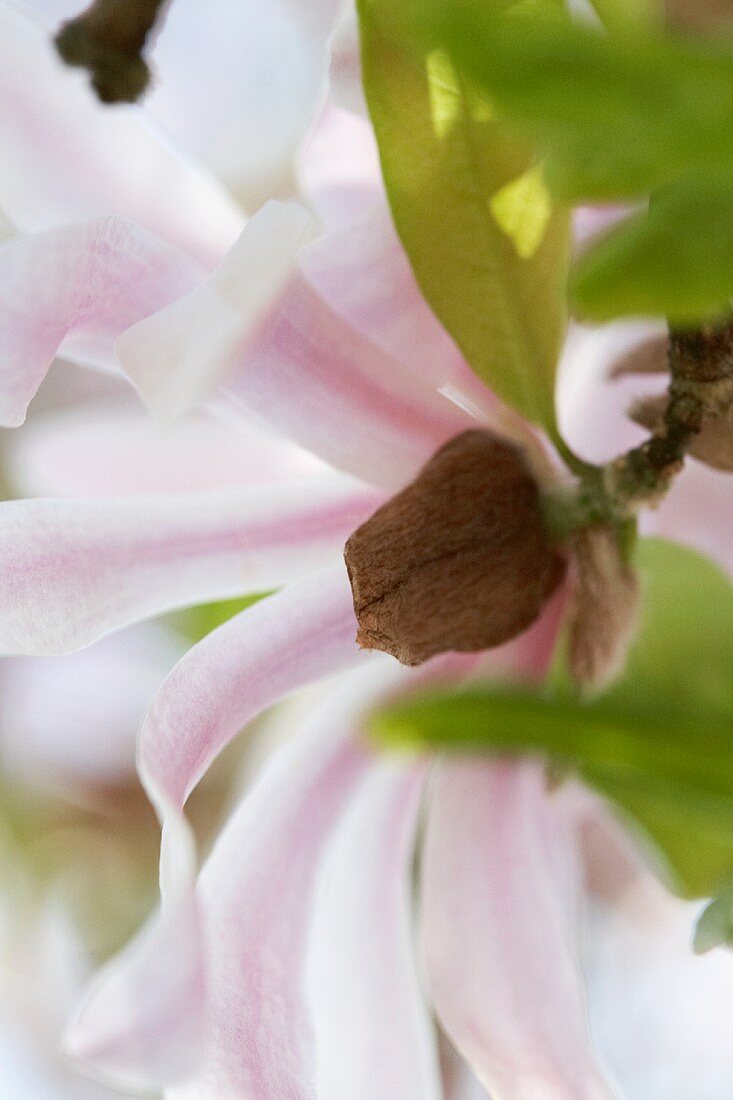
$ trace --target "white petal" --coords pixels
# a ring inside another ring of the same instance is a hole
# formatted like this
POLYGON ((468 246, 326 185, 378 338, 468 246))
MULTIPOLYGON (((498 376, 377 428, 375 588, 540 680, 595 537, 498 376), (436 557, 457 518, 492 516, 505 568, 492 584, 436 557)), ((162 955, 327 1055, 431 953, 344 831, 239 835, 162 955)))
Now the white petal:
POLYGON ((124 329, 182 295, 201 277, 200 270, 181 254, 141 229, 115 218, 104 218, 12 240, 0 246, 0 423, 15 427, 23 422, 29 402, 35 394, 60 346, 70 356, 106 367, 113 363, 113 341, 124 329))
POLYGON ((84 497, 123 496, 137 494, 199 492, 212 489, 309 478, 328 471, 310 454, 252 425, 231 425, 204 415, 191 416, 164 427, 156 423, 136 402, 132 408, 119 399, 91 402, 31 417, 21 432, 12 433, 6 442, 7 477, 16 497, 84 497))
POLYGON ((385 1096, 408 1100, 440 1100, 442 1094, 433 1031, 417 980, 412 917, 412 858, 417 814, 425 773, 423 765, 385 760, 376 764, 361 785, 335 834, 334 845, 327 861, 314 920, 314 940, 311 949, 310 970, 317 1053, 317 1095, 320 1100, 384 1100, 385 1096))
POLYGON ((258 713, 300 687, 360 661, 369 661, 369 655, 358 650, 355 640, 356 628, 351 592, 343 563, 311 576, 233 617, 192 648, 167 678, 150 709, 141 730, 139 754, 141 772, 154 802, 165 810, 170 805, 180 807, 216 755, 258 713))
POLYGON ((240 239, 209 278, 172 304, 126 331, 117 342, 117 357, 147 403, 164 421, 172 420, 196 406, 228 374, 240 350, 276 302, 294 268, 298 252, 312 232, 312 219, 306 208, 294 200, 286 203, 271 200, 250 220, 240 239))
POLYGON ((179 247, 207 264, 215 262, 237 237, 245 217, 221 185, 203 171, 186 162, 154 130, 141 108, 124 106, 109 108, 99 103, 88 86, 86 73, 66 67, 54 52, 51 25, 34 21, 5 0, 0 5, 0 208, 20 232, 35 232, 70 222, 109 214, 127 219, 179 247))
POLYGON ((306 953, 319 868, 335 822, 355 784, 369 764, 369 755, 350 738, 352 702, 335 699, 328 704, 329 714, 316 714, 291 744, 272 760, 225 830, 201 873, 198 894, 204 920, 209 1009, 204 1063, 192 1086, 171 1091, 171 1100, 193 1097, 226 1097, 231 1100, 276 1096, 285 1100, 314 1100, 314 1042, 306 989, 306 953))
POLYGON ((330 477, 316 481, 174 496, 127 497, 104 500, 25 500, 0 503, 0 564, 7 583, 0 612, 0 652, 37 655, 69 652, 93 641, 108 632, 174 608, 265 591, 313 571, 330 555, 338 555, 352 530, 373 512, 381 497, 330 477))
POLYGON ((532 763, 482 763, 470 761, 442 763, 437 776, 430 809, 423 876, 424 932, 430 990, 443 1026, 490 1093, 507 1100, 609 1100, 613 1093, 594 1062, 586 1025, 583 995, 574 945, 578 867, 568 869, 567 860, 573 858, 572 836, 564 813, 554 811, 539 768, 532 763))

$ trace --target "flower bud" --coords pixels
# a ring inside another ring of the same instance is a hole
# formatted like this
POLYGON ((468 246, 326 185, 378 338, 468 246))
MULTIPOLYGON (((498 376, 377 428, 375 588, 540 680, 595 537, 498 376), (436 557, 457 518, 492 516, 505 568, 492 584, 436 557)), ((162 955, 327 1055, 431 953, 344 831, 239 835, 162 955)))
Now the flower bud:
POLYGON ((589 692, 602 691, 623 670, 628 650, 636 629, 640 602, 640 590, 637 576, 623 559, 615 532, 610 527, 594 526, 578 532, 574 540, 574 555, 576 567, 576 582, 569 612, 568 666, 571 677, 578 687, 589 692))
POLYGON ((406 665, 416 665, 444 651, 478 651, 495 647, 515 637, 532 624, 565 575, 566 563, 551 542, 544 524, 538 487, 520 450, 484 430, 470 430, 454 438, 436 453, 409 486, 390 500, 351 536, 344 550, 359 628, 356 640, 364 647, 386 651, 406 665))

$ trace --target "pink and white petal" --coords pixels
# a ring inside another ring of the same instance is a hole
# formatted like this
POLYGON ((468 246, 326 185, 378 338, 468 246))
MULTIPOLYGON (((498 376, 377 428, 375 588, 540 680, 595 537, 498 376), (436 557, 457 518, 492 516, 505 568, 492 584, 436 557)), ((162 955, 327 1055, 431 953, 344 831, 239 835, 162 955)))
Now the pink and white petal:
POLYGON ((111 109, 99 103, 89 87, 85 73, 68 68, 59 60, 52 43, 53 25, 35 20, 5 0, 0 5, 0 208, 18 231, 31 233, 83 219, 112 215, 134 222, 208 265, 216 262, 241 232, 245 218, 224 187, 206 172, 187 162, 156 132, 142 109, 131 107, 111 109))
POLYGON ((223 386, 218 402, 225 407, 253 412, 288 437, 331 464, 371 483, 391 489, 403 487, 443 442, 476 423, 472 416, 435 391, 431 384, 354 329, 331 308, 304 278, 293 278, 281 302, 245 350, 237 367, 223 386))
POLYGON ((210 276, 191 291, 151 317, 130 328, 116 343, 119 360, 146 402, 162 420, 170 421, 195 407, 231 369, 241 348, 274 306, 293 270, 299 250, 310 236, 313 225, 311 215, 299 202, 270 200, 253 216, 234 247, 210 276))
POLYGON ((195 414, 167 426, 158 425, 132 398, 129 404, 122 400, 95 401, 31 417, 21 432, 11 434, 5 444, 7 479, 16 497, 91 497, 193 492, 326 475, 328 468, 307 452, 254 425, 231 425, 207 415, 195 414))
POLYGON ((457 347, 430 309, 420 291, 387 209, 378 208, 354 224, 316 240, 303 251, 301 268, 310 283, 337 313, 422 379, 437 387, 447 384, 476 383, 476 377, 467 366, 457 347))
POLYGON ((248 1097, 248 1081, 272 1073, 277 1097, 299 1096, 298 1091, 280 1091, 284 1074, 294 1090, 311 1056, 305 995, 305 943, 317 869, 333 820, 370 757, 346 736, 381 686, 395 677, 394 663, 365 657, 366 671, 333 693, 294 740, 271 761, 217 843, 200 880, 197 901, 194 896, 195 841, 180 810, 189 791, 224 743, 264 708, 301 685, 351 663, 354 629, 345 570, 329 571, 258 604, 216 630, 187 655, 167 681, 142 730, 139 751, 140 774, 164 825, 161 858, 162 912, 129 948, 98 977, 67 1036, 68 1050, 106 1076, 149 1086, 170 1085, 190 1074, 204 1034, 200 1013, 208 1005, 204 1067, 191 1089, 171 1090, 170 1097, 248 1097), (157 978, 155 988, 140 982, 148 967, 157 978), (176 706, 188 726, 181 731, 175 724, 176 706), (187 752, 184 767, 168 752, 187 752), (204 915, 205 944, 201 939, 200 912, 204 915), (253 1035, 250 1045, 240 1043, 243 1034, 253 1035), (174 725, 165 731, 166 713, 174 725))
POLYGON ((208 1015, 204 1060, 200 1071, 189 1085, 170 1091, 171 1100, 205 1096, 225 1096, 233 1100, 246 1100, 254 1096, 276 1096, 285 1100, 315 1100, 314 1038, 306 985, 306 954, 320 866, 338 816, 370 761, 368 753, 349 735, 353 727, 353 702, 336 698, 311 718, 304 730, 270 762, 221 835, 199 878, 198 897, 203 919, 208 997, 208 1015))
POLYGON ((417 818, 426 772, 424 763, 386 760, 376 762, 359 787, 335 831, 332 848, 325 863, 314 918, 313 936, 309 954, 309 974, 316 1040, 316 1094, 320 1100, 384 1100, 385 1096, 408 1100, 441 1100, 442 1092, 434 1032, 417 979, 412 916, 412 859, 417 818))
POLYGON ((329 100, 306 138, 298 160, 298 173, 300 189, 329 232, 346 229, 373 212, 375 207, 386 210, 386 199, 374 132, 367 118, 338 106, 329 100))
POLYGON ((103 1081, 128 1093, 158 1089, 191 1076, 197 1067, 203 1047, 206 984, 202 958, 200 914, 192 889, 178 893, 175 903, 155 914, 122 953, 111 960, 94 978, 66 1030, 63 1043, 66 1053, 103 1081))
POLYGON ((615 1094, 595 1063, 587 1028, 583 992, 572 936, 576 917, 577 892, 567 872, 567 860, 573 856, 573 837, 566 814, 552 806, 540 768, 532 763, 459 761, 442 763, 437 770, 428 821, 423 877, 424 938, 429 987, 443 1027, 491 1094, 513 1100, 609 1100, 615 1094))
POLYGON ((114 340, 126 328, 187 292, 201 278, 201 270, 173 248, 129 223, 110 217, 11 240, 0 247, 0 424, 13 427, 23 423, 28 406, 58 350, 95 365, 112 366, 114 340))
POLYGON ((184 651, 182 641, 171 631, 158 624, 144 624, 105 639, 82 652, 63 658, 7 658, 1 666, 0 722, 3 768, 7 775, 20 777, 24 783, 72 794, 133 780, 135 769, 135 746, 140 720, 160 684, 184 651))
POLYGON ((329 477, 317 481, 167 496, 116 498, 108 500, 25 500, 0 503, 0 564, 5 580, 5 596, 0 611, 0 651, 9 654, 46 655, 69 652, 126 625, 176 608, 270 589, 316 570, 329 555, 339 555, 349 533, 376 509, 380 496, 329 477))
POLYGON ((170 805, 180 808, 211 762, 232 738, 260 712, 300 687, 360 662, 368 662, 371 656, 357 648, 352 596, 345 568, 341 562, 285 589, 237 615, 193 647, 172 671, 149 709, 139 737, 139 768, 151 799, 165 811, 170 805))
POLYGON ((230 415, 240 407, 248 417, 254 414, 280 432, 333 465, 391 489, 404 484, 441 443, 474 422, 473 418, 441 395, 427 382, 356 331, 329 306, 302 275, 295 275, 265 321, 252 331, 251 316, 239 317, 207 283, 195 293, 194 308, 184 311, 179 303, 133 327, 116 343, 120 362, 149 404, 168 416, 183 410, 224 367, 230 367, 212 404, 230 415), (181 356, 186 364, 187 386, 180 385, 181 356))

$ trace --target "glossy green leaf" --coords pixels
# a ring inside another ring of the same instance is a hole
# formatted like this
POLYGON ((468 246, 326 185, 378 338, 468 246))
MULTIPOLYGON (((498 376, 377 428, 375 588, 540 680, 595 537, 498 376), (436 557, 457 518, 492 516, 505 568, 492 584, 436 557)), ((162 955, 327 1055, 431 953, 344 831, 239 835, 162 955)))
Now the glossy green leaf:
POLYGON ((733 174, 702 180, 694 177, 669 188, 655 196, 648 210, 628 219, 593 246, 578 262, 572 282, 572 294, 579 313, 586 317, 603 321, 626 315, 664 315, 677 325, 690 325, 721 315, 733 295, 733 174))
POLYGON ((715 565, 690 550, 659 540, 641 540, 636 554, 645 591, 643 620, 623 678, 602 697, 584 701, 560 686, 545 691, 489 686, 429 694, 398 703, 375 719, 376 736, 390 744, 466 752, 491 751, 542 753, 562 766, 574 769, 609 797, 659 845, 680 891, 693 896, 710 895, 733 875, 733 585, 715 565))
POLYGON ((446 56, 438 51, 412 53, 392 27, 393 0, 359 0, 364 86, 379 146, 385 182, 396 226, 424 295, 477 374, 511 406, 555 435, 554 385, 556 365, 564 337, 569 228, 569 214, 551 203, 540 169, 529 148, 497 123, 487 102, 458 77, 446 56))
POLYGON ((733 169, 733 52, 709 41, 676 39, 638 30, 606 34, 563 13, 524 3, 499 18, 494 5, 470 0, 447 5, 440 0, 418 0, 430 38, 446 48, 461 72, 473 78, 491 98, 500 114, 533 139, 547 159, 547 177, 553 192, 569 201, 610 200, 638 196, 669 183, 686 172, 733 169))

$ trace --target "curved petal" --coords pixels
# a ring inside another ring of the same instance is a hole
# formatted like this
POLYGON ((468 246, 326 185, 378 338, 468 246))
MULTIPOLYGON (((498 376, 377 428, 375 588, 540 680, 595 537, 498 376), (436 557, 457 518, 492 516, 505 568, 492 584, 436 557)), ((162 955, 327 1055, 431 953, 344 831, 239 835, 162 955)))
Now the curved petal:
MULTIPOLYGON (((296 274, 264 323, 253 333, 247 316, 242 323, 227 309, 226 342, 230 368, 215 403, 229 412, 241 407, 248 416, 253 413, 296 442, 343 470, 392 489, 405 483, 443 441, 474 423, 471 417, 435 391, 433 386, 360 334, 332 310, 305 278, 296 274), (231 351, 240 343, 233 363, 231 351)), ((204 286, 196 297, 196 314, 186 319, 176 305, 131 328, 118 342, 119 359, 146 399, 162 411, 182 407, 187 401, 186 393, 175 395, 177 355, 186 347, 187 374, 195 383, 191 392, 201 392, 196 379, 213 377, 221 365, 219 339, 213 347, 210 338, 222 321, 222 302, 204 286), (165 364, 168 373, 146 375, 151 363, 165 364)))
POLYGON ((533 763, 463 761, 440 764, 430 808, 423 873, 424 937, 430 989, 442 1024, 490 1093, 516 1100, 609 1100, 614 1094, 594 1062, 587 1031, 581 982, 572 944, 579 868, 571 862, 575 855, 567 818, 555 810, 544 789, 542 771, 533 763))
POLYGON ((335 311, 363 334, 422 378, 438 387, 448 382, 477 381, 455 344, 432 312, 420 291, 410 265, 387 210, 378 209, 354 224, 316 240, 303 251, 301 267, 309 282, 335 311))
POLYGON ((325 555, 339 553, 348 534, 373 511, 380 498, 329 477, 319 481, 192 494, 74 501, 59 500, 11 501, 0 504, 0 563, 5 579, 5 596, 0 609, 0 652, 39 655, 68 652, 127 624, 179 607, 268 590, 319 567, 325 555))
POLYGON ((244 216, 223 187, 205 172, 186 162, 156 133, 140 108, 108 108, 97 102, 82 72, 67 68, 56 55, 52 42, 52 28, 23 15, 13 4, 3 0, 0 4, 0 208, 18 231, 35 232, 79 220, 111 214, 130 220, 208 264, 216 261, 242 231, 244 216))
POLYGON ((172 420, 197 405, 230 369, 239 351, 273 305, 291 273, 299 250, 312 232, 311 214, 299 203, 270 200, 251 219, 237 242, 210 276, 184 296, 128 330, 117 342, 117 355, 147 404, 164 420, 172 420))
POLYGON ((271 1096, 289 1100, 315 1100, 313 1031, 306 990, 306 954, 319 869, 332 829, 355 784, 369 766, 369 755, 349 737, 351 709, 338 700, 329 704, 329 714, 318 713, 268 767, 220 837, 199 878, 198 897, 203 917, 208 1000, 204 1062, 192 1085, 171 1091, 171 1100, 202 1096, 225 1096, 233 1100, 271 1096))
POLYGON ((97 1070, 128 1083, 170 1085, 197 1071, 191 1084, 165 1094, 173 1098, 225 1095, 233 1100, 253 1095, 310 1096, 313 1051, 305 986, 305 950, 318 868, 334 822, 354 784, 369 765, 369 755, 347 736, 384 673, 382 666, 378 681, 360 676, 329 697, 289 744, 271 759, 218 840, 201 874, 196 897, 192 879, 192 841, 182 817, 168 806, 162 857, 163 912, 127 950, 100 973, 67 1034, 67 1048, 97 1070), (155 987, 141 980, 148 966, 159 972, 155 987), (250 1092, 258 1084, 273 1091, 250 1092))
POLYGON ((176 904, 152 917, 129 946, 102 969, 94 979, 67 1028, 62 1043, 67 1054, 93 1071, 98 1078, 128 1092, 159 1088, 190 1076, 197 1066, 202 1048, 206 991, 200 941, 200 917, 195 899, 191 891, 176 898, 176 904))
POLYGON ((310 454, 253 425, 230 425, 208 416, 194 415, 165 427, 158 424, 135 402, 133 406, 116 399, 87 403, 34 416, 21 432, 11 433, 5 444, 7 479, 16 497, 93 497, 161 493, 185 493, 304 478, 326 473, 328 469, 310 454))
POLYGON ((355 640, 356 628, 352 598, 345 567, 340 563, 288 588, 233 617, 191 649, 166 680, 148 712, 140 734, 139 761, 142 777, 156 806, 180 808, 213 759, 236 734, 261 711, 298 688, 359 661, 367 661, 369 656, 358 650, 355 640))
POLYGON ((253 411, 280 431, 335 466, 375 484, 393 489, 403 486, 445 440, 475 424, 473 417, 436 392, 434 387, 354 329, 336 314, 304 278, 293 279, 280 305, 253 340, 223 388, 220 402, 226 406, 253 411))
POLYGON ((442 1093, 434 1036, 417 978, 413 934, 411 873, 417 814, 426 771, 421 763, 387 760, 376 763, 360 786, 335 833, 316 906, 309 965, 317 1054, 316 1094, 320 1100, 384 1100, 387 1096, 406 1100, 440 1100, 442 1093))
POLYGON ((22 424, 29 405, 62 343, 67 354, 86 361, 108 365, 113 362, 113 341, 123 330, 187 292, 200 276, 199 269, 174 249, 127 222, 109 217, 9 241, 0 248, 0 423, 8 427, 22 424))

